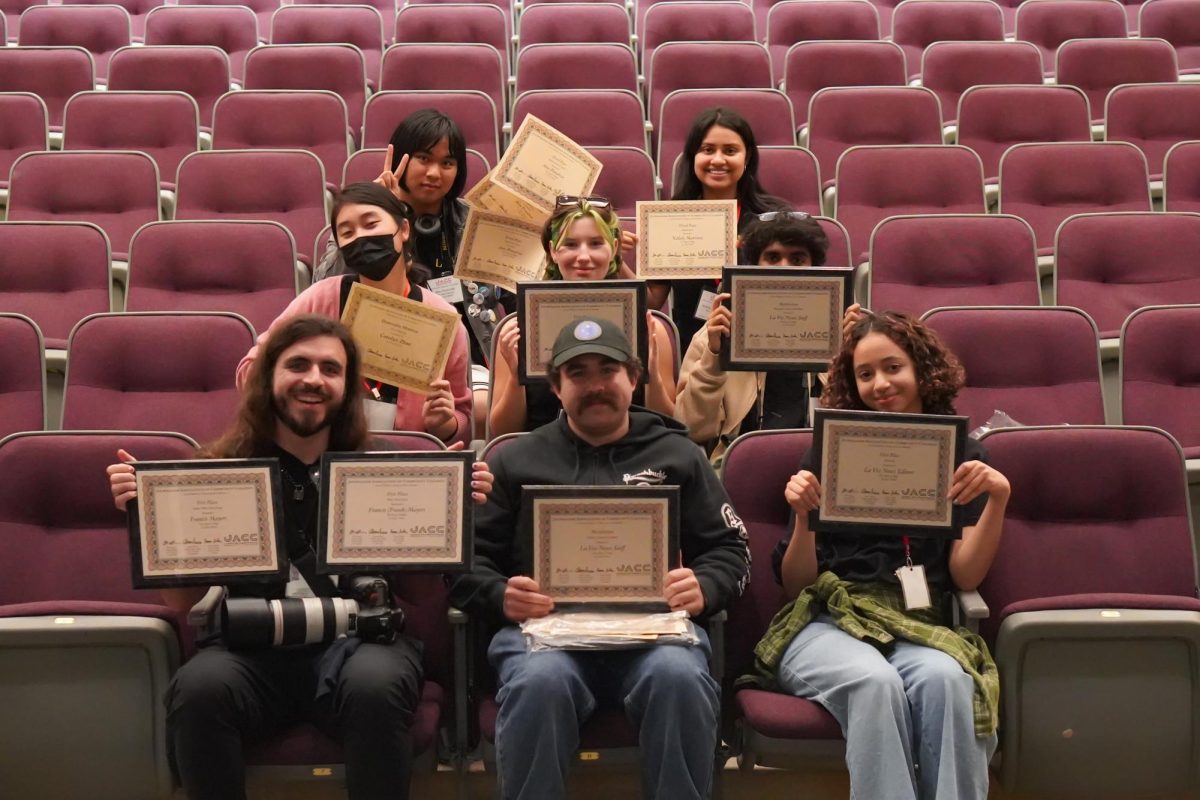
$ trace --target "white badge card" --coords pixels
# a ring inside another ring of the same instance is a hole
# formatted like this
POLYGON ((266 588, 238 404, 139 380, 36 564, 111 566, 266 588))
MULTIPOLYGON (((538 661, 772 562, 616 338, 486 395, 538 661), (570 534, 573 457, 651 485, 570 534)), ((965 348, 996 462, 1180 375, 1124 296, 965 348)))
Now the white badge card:
POLYGON ((923 565, 906 565, 897 569, 895 573, 900 583, 907 610, 915 610, 928 608, 932 605, 928 586, 923 565))
POLYGON ((430 278, 427 282, 427 287, 444 300, 452 305, 464 302, 464 295, 461 280, 454 275, 437 278, 430 278))
POLYGON ((698 319, 707 321, 712 311, 717 295, 718 294, 705 288, 701 293, 694 315, 698 319))
POLYGON ((369 398, 364 398, 363 403, 365 415, 367 419, 369 431, 390 431, 394 429, 397 410, 395 404, 369 398))

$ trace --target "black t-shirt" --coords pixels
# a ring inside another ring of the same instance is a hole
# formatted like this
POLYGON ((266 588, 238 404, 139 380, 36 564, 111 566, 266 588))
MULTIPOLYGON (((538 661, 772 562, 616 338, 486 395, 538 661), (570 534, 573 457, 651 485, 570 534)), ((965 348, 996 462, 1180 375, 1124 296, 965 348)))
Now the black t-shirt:
POLYGON ((739 434, 762 430, 772 430, 807 427, 808 396, 807 373, 793 370, 774 370, 766 372, 763 386, 762 397, 757 399, 743 420, 739 430, 739 434))
MULTIPOLYGON (((903 531, 898 529, 893 533, 883 536, 822 533, 816 533, 816 549, 819 572, 832 571, 841 579, 853 582, 876 582, 899 583, 893 572, 904 564, 903 531)), ((909 538, 913 563, 924 565, 928 585, 934 592, 954 589, 948 566, 950 547, 953 540, 910 533, 909 538)), ((962 522, 964 527, 978 524, 988 498, 987 494, 982 494, 962 508, 962 522)), ((969 438, 965 441, 964 460, 988 461, 986 451, 978 442, 969 438)), ((776 579, 781 581, 782 560, 791 537, 791 526, 789 532, 776 547, 772 559, 776 579)), ((813 466, 814 454, 811 449, 802 459, 799 469, 817 473, 813 466)))

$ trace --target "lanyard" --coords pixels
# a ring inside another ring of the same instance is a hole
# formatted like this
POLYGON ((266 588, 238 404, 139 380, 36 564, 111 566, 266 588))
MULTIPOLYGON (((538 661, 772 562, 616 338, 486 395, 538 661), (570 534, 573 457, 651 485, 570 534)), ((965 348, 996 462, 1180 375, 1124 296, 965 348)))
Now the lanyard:
POLYGON ((909 568, 913 568, 913 563, 911 557, 911 550, 909 537, 905 534, 902 538, 905 554, 905 566, 909 568))

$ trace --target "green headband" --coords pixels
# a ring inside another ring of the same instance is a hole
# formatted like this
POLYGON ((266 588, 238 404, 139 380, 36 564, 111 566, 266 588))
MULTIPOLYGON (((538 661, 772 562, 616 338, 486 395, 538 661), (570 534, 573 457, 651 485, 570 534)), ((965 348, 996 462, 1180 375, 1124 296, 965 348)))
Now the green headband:
MULTIPOLYGON (((619 257, 619 222, 610 225, 595 207, 585 200, 581 200, 577 207, 564 215, 556 221, 551 223, 549 240, 551 253, 558 248, 573 224, 583 218, 592 218, 605 241, 610 247, 613 253, 606 275, 606 279, 617 274, 620 266, 619 257)), ((548 252, 545 274, 545 279, 562 280, 561 270, 548 252)))

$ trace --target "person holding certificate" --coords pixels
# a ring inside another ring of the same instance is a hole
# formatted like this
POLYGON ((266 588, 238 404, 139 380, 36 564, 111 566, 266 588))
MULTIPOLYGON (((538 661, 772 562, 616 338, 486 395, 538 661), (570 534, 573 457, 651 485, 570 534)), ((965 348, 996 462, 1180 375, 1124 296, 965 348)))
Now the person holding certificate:
MULTIPOLYGON (((297 315, 315 313, 340 319, 355 282, 443 310, 454 311, 449 304, 435 293, 419 285, 429 273, 412 260, 412 209, 382 186, 372 183, 358 183, 345 186, 335 199, 330 218, 339 248, 352 273, 326 278, 303 291, 272 324, 237 366, 237 386, 244 387, 260 347, 277 325, 297 315)), ((469 353, 466 330, 459 325, 442 378, 433 381, 425 394, 373 381, 366 387, 375 400, 395 407, 393 429, 428 432, 448 443, 471 439, 472 396, 468 381, 469 353)))
MULTIPOLYGON (((859 797, 934 800, 984 800, 988 792, 988 763, 996 744, 999 686, 995 665, 981 637, 947 626, 951 590, 974 590, 985 577, 999 544, 1010 487, 1005 476, 986 464, 983 447, 967 439, 965 459, 954 472, 948 498, 963 509, 961 539, 908 537, 902 529, 860 534, 812 532, 808 513, 820 505, 822 487, 809 453, 786 487, 785 497, 795 513, 794 530, 775 548, 775 571, 792 603, 778 614, 757 650, 758 682, 820 703, 838 720, 845 736, 852 794, 859 797)), ((821 403, 828 408, 928 414, 953 414, 953 401, 964 380, 962 366, 926 325, 903 314, 861 312, 834 361, 821 403)))
POLYGON ((663 645, 634 650, 597 652, 554 650, 528 652, 519 623, 551 614, 555 604, 533 578, 533 532, 518 529, 527 503, 534 502, 522 489, 534 485, 573 485, 678 486, 680 498, 679 540, 683 566, 666 572, 664 599, 671 609, 702 618, 726 608, 747 586, 749 561, 746 532, 714 471, 677 421, 630 406, 641 366, 621 328, 606 320, 583 318, 566 324, 556 339, 550 363, 551 385, 566 414, 493 452, 488 461, 496 478, 492 495, 476 515, 474 569, 451 586, 451 602, 491 625, 502 626, 490 642, 488 656, 499 677, 496 738, 501 797, 547 800, 564 797, 567 771, 579 742, 578 726, 601 702, 623 708, 639 731, 644 797, 677 800, 708 797, 719 722, 719 686, 707 670, 708 640, 701 628, 697 647, 663 645))
MULTIPOLYGON (((201 640, 199 650, 176 672, 166 694, 167 734, 173 764, 190 800, 227 800, 246 797, 243 742, 258 740, 299 719, 309 719, 344 745, 348 796, 359 799, 407 798, 412 765, 411 722, 421 694, 422 660, 420 643, 403 634, 366 640, 360 635, 326 643, 240 649, 228 641, 201 640)), ((339 586, 315 571, 320 489, 314 475, 325 452, 369 450, 369 436, 363 410, 358 349, 345 326, 325 315, 297 315, 274 325, 247 375, 238 417, 224 435, 199 454, 200 459, 278 459, 282 481, 282 524, 293 580, 226 587, 229 598, 308 598, 304 606, 350 596, 357 576, 344 576, 339 586)), ((136 461, 123 449, 108 470, 115 505, 121 510, 137 498, 136 461)), ((179 612, 186 612, 206 594, 202 588, 163 589, 164 602, 179 612)), ((472 476, 473 501, 483 503, 492 483, 486 464, 476 463, 472 476)), ((385 578, 362 575, 387 594, 385 578)))
MULTIPOLYGON (((617 215, 606 198, 592 196, 587 198, 560 197, 555 211, 544 225, 542 239, 546 255, 546 279, 572 281, 599 280, 617 278, 623 267, 620 253, 621 231, 617 215)), ((505 324, 498 338, 490 417, 492 435, 532 430, 555 419, 562 408, 559 401, 547 383, 520 385, 518 377, 518 349, 520 330, 516 322, 505 324)), ((668 415, 673 413, 675 401, 673 349, 666 327, 647 313, 647 329, 649 333, 649 378, 642 401, 648 409, 668 415)))
MULTIPOLYGON (((731 296, 723 291, 717 295, 705 326, 695 333, 683 359, 674 416, 689 427, 689 437, 705 448, 714 462, 719 460, 730 442, 738 436, 755 430, 807 427, 808 393, 805 373, 786 370, 759 372, 722 370, 720 361, 721 339, 731 334, 731 310, 722 303, 731 296)), ((765 212, 754 219, 744 233, 742 248, 747 262, 762 267, 803 267, 824 265, 828 239, 820 225, 805 212, 765 212)))
MULTIPOLYGON (((788 203, 763 191, 757 178, 758 152, 752 128, 746 119, 733 109, 714 107, 701 112, 694 120, 687 136, 674 180, 673 200, 738 200, 739 233, 760 213, 790 210, 788 203)), ((672 314, 682 342, 689 342, 707 318, 719 281, 676 280, 669 283, 651 282, 649 300, 651 307, 658 308, 665 303, 669 292, 673 293, 672 314)))

